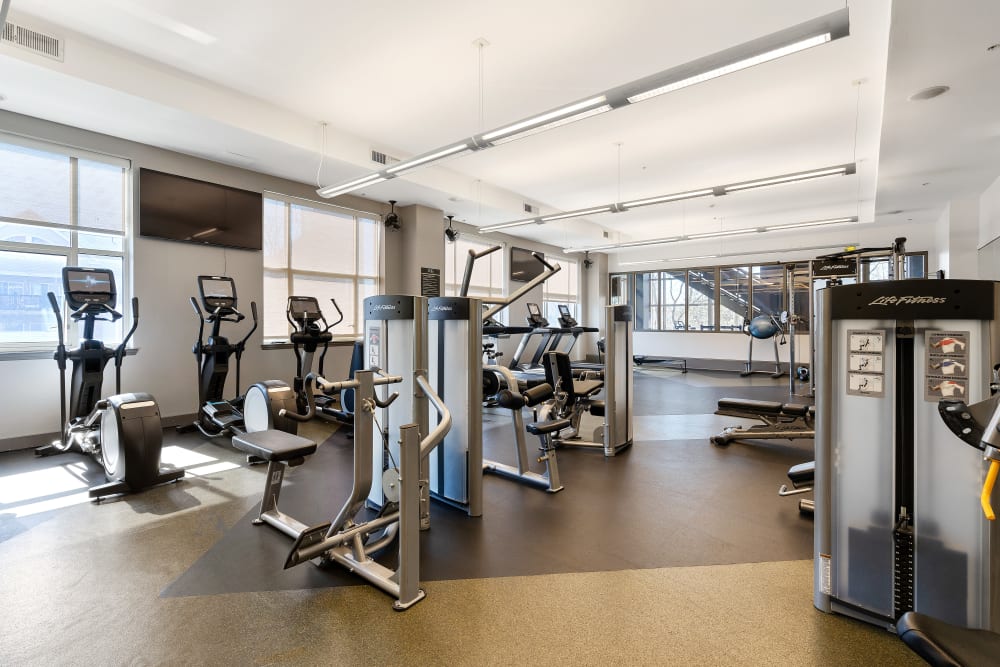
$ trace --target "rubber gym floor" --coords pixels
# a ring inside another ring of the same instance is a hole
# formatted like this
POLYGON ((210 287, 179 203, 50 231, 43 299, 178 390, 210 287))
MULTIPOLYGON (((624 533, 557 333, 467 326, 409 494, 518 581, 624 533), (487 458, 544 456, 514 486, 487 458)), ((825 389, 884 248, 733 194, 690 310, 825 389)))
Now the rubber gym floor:
MULTIPOLYGON (((920 664, 892 634, 849 619, 822 614, 812 607, 812 521, 797 513, 797 499, 775 495, 789 466, 812 458, 810 442, 773 441, 714 448, 707 436, 738 420, 711 414, 722 395, 788 401, 787 380, 644 367, 635 371, 635 445, 611 459, 591 450, 559 449, 558 459, 565 490, 554 495, 501 478, 486 476, 484 517, 476 518, 434 503, 431 529, 421 534, 422 582, 428 597, 407 612, 392 612, 391 599, 338 567, 281 569, 291 541, 271 528, 251 525, 263 488, 264 466, 247 466, 239 452, 194 435, 165 431, 164 460, 189 470, 183 481, 96 505, 86 501, 86 481, 102 478, 93 461, 75 453, 38 460, 28 451, 0 454, 0 665, 230 664, 234 665, 333 664, 505 665, 509 664, 668 665, 871 665, 920 664)), ((341 506, 350 484, 351 440, 327 424, 311 422, 302 432, 322 443, 317 453, 287 476, 281 500, 282 510, 309 524, 328 521, 341 506)), ((500 409, 484 416, 486 456, 514 463, 510 414, 500 409)))

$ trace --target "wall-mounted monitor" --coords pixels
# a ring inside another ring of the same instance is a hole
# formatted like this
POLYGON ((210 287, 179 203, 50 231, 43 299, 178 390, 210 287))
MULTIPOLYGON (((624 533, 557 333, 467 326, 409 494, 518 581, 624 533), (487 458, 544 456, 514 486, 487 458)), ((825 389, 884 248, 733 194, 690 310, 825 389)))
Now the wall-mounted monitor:
POLYGON ((262 247, 262 229, 263 201, 260 193, 230 187, 146 169, 140 169, 139 184, 139 236, 260 251, 262 247))
MULTIPOLYGON (((531 251, 515 247, 512 247, 510 257, 510 280, 520 282, 528 282, 544 272, 545 266, 534 257, 531 251)), ((545 255, 538 253, 543 259, 545 255)))

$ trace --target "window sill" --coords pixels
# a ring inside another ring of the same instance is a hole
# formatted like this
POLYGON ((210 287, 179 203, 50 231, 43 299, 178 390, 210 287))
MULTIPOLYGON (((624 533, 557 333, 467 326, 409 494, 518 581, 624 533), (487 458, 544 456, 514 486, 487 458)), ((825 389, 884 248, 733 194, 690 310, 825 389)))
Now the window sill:
MULTIPOLYGON (((52 360, 55 353, 55 349, 49 349, 45 350, 23 350, 19 351, 15 350, 0 352, 0 362, 43 359, 52 360)), ((136 355, 140 348, 126 348, 126 356, 132 356, 136 355)))

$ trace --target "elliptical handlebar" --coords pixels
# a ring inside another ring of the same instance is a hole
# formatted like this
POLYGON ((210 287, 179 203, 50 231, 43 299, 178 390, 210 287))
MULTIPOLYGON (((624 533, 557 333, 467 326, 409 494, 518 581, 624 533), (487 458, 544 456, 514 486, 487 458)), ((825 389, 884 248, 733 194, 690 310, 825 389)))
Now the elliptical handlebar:
POLYGON ((67 444, 67 432, 66 428, 67 416, 66 391, 66 353, 61 308, 55 293, 50 291, 47 296, 56 318, 58 342, 57 350, 54 356, 60 372, 60 380, 59 384, 60 392, 60 449, 66 450, 67 444))
MULTIPOLYGON (((307 409, 305 413, 301 414, 283 409, 279 410, 279 417, 285 417, 297 422, 307 422, 315 416, 315 401, 311 388, 315 385, 325 394, 330 395, 346 389, 356 389, 360 387, 360 382, 354 379, 335 382, 329 382, 313 373, 309 373, 306 377, 303 384, 307 402, 307 409)), ((373 378, 373 385, 377 386, 400 383, 404 380, 401 376, 383 376, 373 378)), ((377 407, 386 408, 399 396, 398 392, 394 392, 386 399, 381 399, 377 396, 373 396, 373 402, 377 407)))
POLYGON ((330 324, 323 330, 326 331, 343 322, 344 316, 335 299, 331 297, 331 302, 338 314, 338 318, 337 321, 330 324))
POLYGON ((127 344, 137 329, 139 318, 138 301, 138 297, 132 297, 131 301, 132 311, 132 324, 129 330, 121 342, 116 348, 114 354, 116 373, 116 394, 121 392, 121 368, 126 349, 127 344))

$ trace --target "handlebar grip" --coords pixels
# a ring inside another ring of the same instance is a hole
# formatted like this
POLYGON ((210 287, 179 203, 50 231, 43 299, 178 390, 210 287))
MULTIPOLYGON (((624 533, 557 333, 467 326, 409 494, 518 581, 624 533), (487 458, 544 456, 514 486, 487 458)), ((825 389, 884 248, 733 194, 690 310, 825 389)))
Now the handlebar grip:
POLYGON ((137 297, 132 297, 131 301, 132 307, 132 318, 134 322, 139 319, 138 299, 137 297))
POLYGON ((251 301, 251 311, 252 317, 255 323, 258 321, 258 317, 257 306, 255 301, 251 301))
POLYGON ((373 401, 377 407, 385 409, 389 407, 399 396, 398 392, 393 392, 388 398, 384 400, 380 399, 377 395, 373 397, 373 401))
POLYGON ((993 522, 996 517, 993 509, 991 505, 991 495, 999 473, 1000 473, 1000 461, 995 460, 991 460, 989 469, 982 490, 980 499, 982 508, 987 519, 993 522))
POLYGON ((54 292, 48 292, 47 296, 50 303, 54 311, 59 312, 60 308, 58 301, 54 292))
POLYGON ((314 415, 314 407, 310 404, 309 408, 304 415, 299 414, 295 412, 291 412, 283 408, 278 413, 279 417, 290 419, 297 422, 306 422, 311 420, 314 415))

